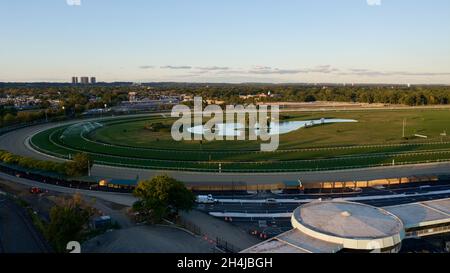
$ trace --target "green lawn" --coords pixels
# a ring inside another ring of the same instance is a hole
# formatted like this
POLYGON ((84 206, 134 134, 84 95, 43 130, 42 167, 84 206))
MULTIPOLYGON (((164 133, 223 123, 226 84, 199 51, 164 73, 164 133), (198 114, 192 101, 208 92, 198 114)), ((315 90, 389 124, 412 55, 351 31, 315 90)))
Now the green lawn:
MULTIPOLYGON (((412 141, 405 141, 402 137, 403 120, 406 119, 406 136, 411 136, 417 133, 428 135, 430 139, 441 140, 440 134, 445 130, 450 129, 450 110, 437 110, 391 111, 334 112, 307 114, 288 113, 290 120, 306 120, 319 119, 324 117, 334 118, 357 119, 359 123, 352 123, 334 124, 304 129, 285 135, 281 135, 281 149, 292 149, 318 147, 395 143, 407 143, 412 141)), ((94 132, 90 135, 92 139, 108 143, 137 147, 156 148, 201 150, 215 150, 259 150, 259 142, 237 141, 225 141, 203 142, 202 145, 197 141, 174 142, 169 133, 150 132, 144 129, 145 123, 161 122, 161 119, 117 123, 94 132)), ((165 120, 169 125, 173 120, 165 120)))
POLYGON ((307 113, 288 113, 289 120, 305 120, 325 118, 334 118, 357 119, 359 123, 349 123, 333 124, 302 129, 280 137, 280 148, 277 152, 269 153, 259 152, 260 143, 245 141, 221 141, 207 142, 189 141, 177 142, 173 141, 168 131, 156 132, 146 129, 146 125, 154 123, 164 123, 170 126, 173 120, 154 117, 116 120, 103 122, 103 127, 81 136, 81 130, 72 129, 69 134, 66 127, 56 128, 37 134, 32 140, 35 147, 58 156, 67 157, 81 151, 90 152, 98 163, 160 169, 218 170, 220 161, 223 171, 253 170, 258 171, 313 170, 347 168, 373 166, 392 164, 393 160, 398 164, 450 160, 450 138, 440 136, 450 124, 450 110, 380 110, 374 111, 307 113), (406 139, 402 138, 402 123, 406 118, 406 139), (414 138, 415 133, 429 136, 428 139, 414 138), (60 138, 65 131, 65 139, 60 138))

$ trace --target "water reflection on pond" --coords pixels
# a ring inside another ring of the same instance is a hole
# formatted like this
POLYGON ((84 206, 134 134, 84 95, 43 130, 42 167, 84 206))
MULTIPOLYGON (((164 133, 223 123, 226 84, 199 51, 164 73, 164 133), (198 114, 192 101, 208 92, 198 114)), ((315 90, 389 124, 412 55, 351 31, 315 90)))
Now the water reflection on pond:
MULTIPOLYGON (((350 119, 322 119, 318 120, 296 121, 290 121, 278 123, 271 122, 269 128, 270 135, 281 135, 289 133, 298 130, 302 128, 320 125, 335 123, 353 123, 358 121, 350 119)), ((219 136, 240 136, 245 133, 245 126, 240 123, 221 123, 217 124, 215 130, 219 136)), ((195 127, 187 128, 188 132, 199 135, 203 135, 207 130, 204 125, 200 125, 195 127)), ((256 135, 259 135, 260 129, 255 125, 254 131, 256 135)))

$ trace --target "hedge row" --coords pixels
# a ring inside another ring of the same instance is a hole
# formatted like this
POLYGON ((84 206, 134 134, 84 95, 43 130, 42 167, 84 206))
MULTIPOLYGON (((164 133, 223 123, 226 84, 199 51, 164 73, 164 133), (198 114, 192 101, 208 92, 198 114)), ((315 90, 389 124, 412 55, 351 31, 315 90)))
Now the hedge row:
POLYGON ((47 161, 39 160, 32 158, 13 154, 7 151, 0 150, 0 162, 11 165, 16 165, 25 168, 45 171, 52 172, 65 175, 66 173, 66 163, 62 163, 47 161))

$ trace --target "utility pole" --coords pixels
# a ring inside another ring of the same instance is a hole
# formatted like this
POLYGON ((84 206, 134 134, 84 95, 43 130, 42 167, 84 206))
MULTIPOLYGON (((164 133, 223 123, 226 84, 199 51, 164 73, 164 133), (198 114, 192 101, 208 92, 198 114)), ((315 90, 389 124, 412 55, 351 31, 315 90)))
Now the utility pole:
POLYGON ((405 138, 405 133, 406 119, 405 120, 404 118, 403 123, 402 138, 405 138))
POLYGON ((88 167, 87 165, 88 169, 88 176, 91 177, 91 171, 90 166, 90 162, 88 159, 88 167))

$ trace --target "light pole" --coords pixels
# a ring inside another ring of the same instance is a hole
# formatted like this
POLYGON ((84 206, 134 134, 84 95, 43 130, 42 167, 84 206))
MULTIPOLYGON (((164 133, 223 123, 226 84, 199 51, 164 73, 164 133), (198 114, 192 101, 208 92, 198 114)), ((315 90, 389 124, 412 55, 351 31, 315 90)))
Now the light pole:
POLYGON ((101 112, 101 117, 103 117, 103 113, 104 111, 106 115, 107 104, 105 102, 104 107, 104 108, 101 112))
POLYGON ((406 119, 404 119, 403 122, 402 137, 403 138, 405 138, 405 133, 406 119))

